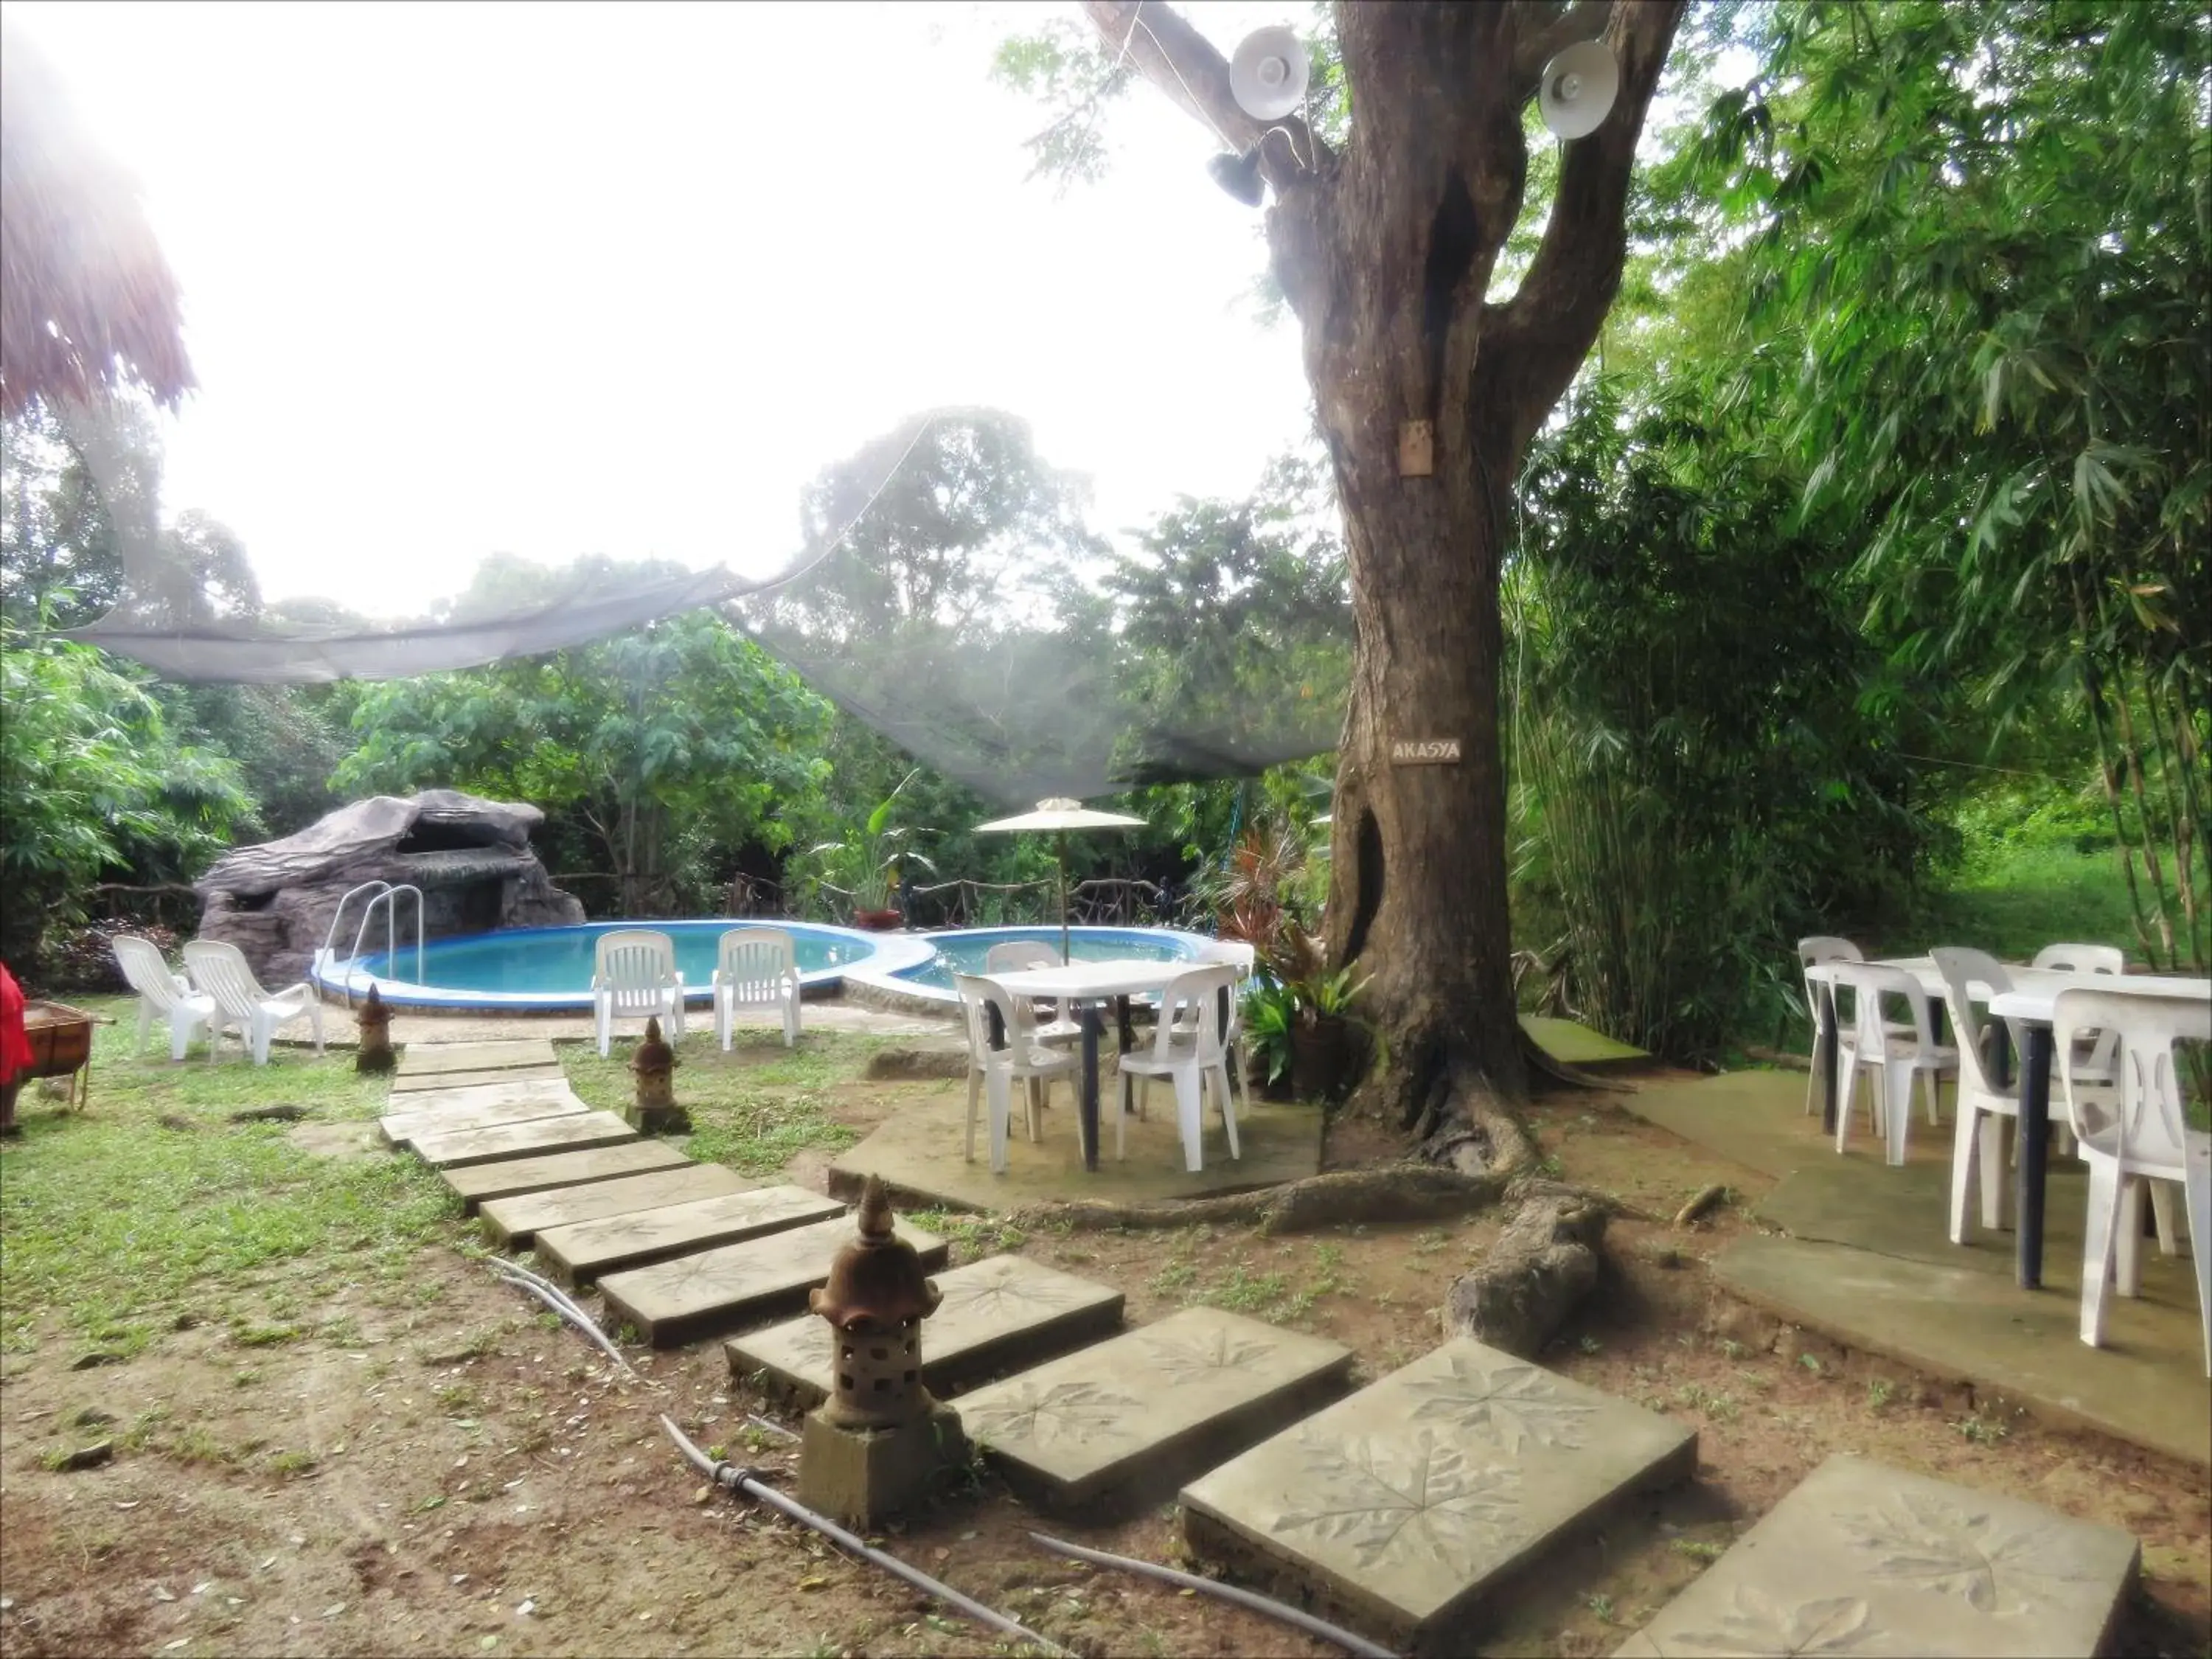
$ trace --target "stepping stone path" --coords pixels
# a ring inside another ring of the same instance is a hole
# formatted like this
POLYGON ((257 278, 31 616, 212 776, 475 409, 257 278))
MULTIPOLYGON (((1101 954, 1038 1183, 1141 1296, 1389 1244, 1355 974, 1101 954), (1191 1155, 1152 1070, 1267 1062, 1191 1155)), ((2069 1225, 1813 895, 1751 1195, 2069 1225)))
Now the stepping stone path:
POLYGON ((487 1201, 505 1197, 611 1181, 646 1172, 694 1166, 682 1152, 657 1140, 639 1139, 625 1144, 595 1149, 526 1157, 443 1170, 445 1182, 471 1211, 487 1201))
MULTIPOLYGON (((1121 1328, 1123 1292, 1016 1256, 1004 1255, 977 1261, 936 1276, 943 1303, 922 1327, 922 1383, 942 1399, 987 1380, 1114 1334, 1121 1328)), ((828 1324, 811 1313, 726 1341, 724 1346, 734 1380, 758 1377, 767 1389, 806 1411, 827 1398, 832 1385, 832 1341, 828 1324)))
POLYGON ((1340 1343, 1286 1331, 1215 1309, 1197 1307, 966 1395, 957 1404, 963 1427, 1017 1489, 1049 1507, 1124 1510, 1171 1492, 1181 1482, 1282 1428, 1343 1392, 1353 1355, 1340 1343))
POLYGON ((1186 1540, 1194 1552, 1322 1596, 1358 1628, 1417 1650, 1465 1652, 1479 1632, 1467 1617, 1493 1584, 1626 1495, 1687 1478, 1696 1468, 1695 1431, 1468 1338, 1456 1339, 1198 1479, 1182 1492, 1186 1540))
POLYGON ((846 1216, 844 1204, 794 1186, 781 1185, 701 1199, 541 1230, 537 1236, 534 1251, 556 1278, 579 1288, 614 1270, 638 1267, 846 1216))
POLYGON ((590 1112, 416 1138, 413 1144, 415 1152, 434 1169, 457 1168, 542 1152, 580 1150, 621 1144, 639 1139, 637 1131, 612 1112, 590 1112))
POLYGON ((565 1081, 565 1073, 556 1061, 497 1071, 481 1069, 447 1073, 422 1073, 394 1076, 391 1086, 394 1098, 404 1098, 406 1095, 441 1091, 496 1079, 501 1082, 533 1081, 565 1081))
MULTIPOLYGON (((923 1329, 924 1382, 957 1404, 965 1430, 1018 1490, 1050 1506, 1100 1514, 1181 1491, 1188 1545, 1413 1652, 1465 1652, 1483 1633, 1470 1617, 1502 1583, 1630 1495, 1687 1477, 1697 1464, 1694 1431, 1468 1339, 1455 1340, 1346 1399, 1349 1349, 1214 1309, 1192 1308, 1120 1336, 1121 1293, 1018 1257, 1000 1255, 939 1276, 945 1301, 923 1329)), ((598 1279, 608 1314, 658 1347, 781 1320, 725 1343, 732 1371, 811 1407, 831 1386, 831 1333, 811 1314, 789 1318, 854 1233, 843 1206, 796 1187, 762 1187, 720 1165, 700 1164, 573 1096, 548 1042, 415 1045, 402 1056, 383 1129, 433 1166, 501 1244, 529 1248, 573 1284, 598 1279)), ((1847 1456, 1831 1458, 1622 1648, 1621 1659, 1682 1659, 1702 1655, 2090 1655, 2108 1639, 2140 1566, 2136 1542, 2124 1532, 1847 1456)), ((898 1221, 929 1270, 945 1266, 945 1243, 898 1221)))
POLYGON ((1639 1659, 1713 1654, 1835 1654, 1929 1656, 2087 1656, 2101 1651, 2140 1567, 2136 1540, 2115 1528, 2073 1520, 2031 1503, 1959 1486, 1846 1455, 1830 1457, 1617 1652, 1639 1659))
POLYGON ((512 1041, 410 1043, 404 1047, 395 1066, 395 1077, 404 1079, 422 1074, 510 1070, 534 1066, 557 1065, 557 1057, 549 1039, 512 1041))
POLYGON ((760 1185, 721 1165, 680 1162, 671 1167, 641 1174, 495 1199, 479 1206, 485 1233, 496 1245, 518 1250, 529 1248, 536 1233, 546 1229, 731 1194, 753 1191, 760 1185))
MULTIPOLYGON (((842 1212, 834 1218, 647 1267, 608 1274, 599 1282, 612 1321, 628 1322, 652 1346, 663 1347, 743 1328, 804 1305, 807 1291, 825 1282, 833 1256, 854 1237, 854 1223, 842 1212)), ((898 1218, 895 1224, 897 1235, 915 1246, 927 1271, 943 1267, 949 1254, 945 1242, 898 1218)))
POLYGON ((389 1144, 403 1148, 421 1137, 584 1113, 591 1109, 564 1082, 548 1082, 463 1089, 419 1097, 439 1103, 434 1106, 386 1114, 380 1121, 380 1127, 389 1144))

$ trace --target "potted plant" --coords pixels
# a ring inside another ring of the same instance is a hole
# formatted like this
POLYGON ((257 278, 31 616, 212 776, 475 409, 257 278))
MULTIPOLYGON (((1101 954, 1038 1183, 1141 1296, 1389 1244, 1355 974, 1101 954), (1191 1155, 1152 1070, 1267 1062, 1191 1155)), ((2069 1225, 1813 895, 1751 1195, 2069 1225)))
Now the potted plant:
POLYGON ((1366 981, 1354 979, 1352 968, 1346 967, 1331 972, 1324 970, 1287 987, 1296 1009, 1289 1034, 1292 1087, 1296 1096, 1333 1101, 1341 1097, 1353 1079, 1358 1057, 1354 1030, 1364 1024, 1353 1012, 1353 1003, 1366 981))
POLYGON ((817 879, 820 887, 846 895, 854 926, 872 931, 890 931, 903 926, 904 917, 896 901, 902 866, 912 865, 933 872, 934 864, 909 844, 913 837, 928 831, 890 823, 898 797, 919 773, 912 770, 872 811, 862 825, 845 840, 822 842, 810 849, 810 855, 822 860, 823 873, 817 879))

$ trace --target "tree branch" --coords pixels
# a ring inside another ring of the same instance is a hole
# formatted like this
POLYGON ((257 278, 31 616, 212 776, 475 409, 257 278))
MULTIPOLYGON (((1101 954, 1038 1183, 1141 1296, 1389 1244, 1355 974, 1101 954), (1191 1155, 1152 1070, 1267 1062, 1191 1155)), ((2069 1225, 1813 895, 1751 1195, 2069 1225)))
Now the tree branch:
POLYGON ((1082 0, 1084 9, 1103 39, 1167 96, 1242 155, 1277 127, 1285 131, 1291 143, 1268 144, 1262 153, 1261 173, 1279 190, 1310 161, 1317 170, 1327 149, 1295 114, 1271 123, 1257 122, 1237 105, 1231 91, 1228 63, 1218 50, 1170 6, 1151 0, 1082 0))
POLYGON ((1544 65, 1558 52, 1577 41, 1599 38, 1608 19, 1612 0, 1547 0, 1541 4, 1525 0, 1530 14, 1520 21, 1514 53, 1514 76, 1516 94, 1522 100, 1533 95, 1539 87, 1544 65))
MULTIPOLYGON (((1492 314, 1487 349, 1498 353, 1499 371, 1529 390, 1516 404, 1540 420, 1570 385, 1617 294, 1626 245, 1626 206, 1637 143, 1686 0, 1616 0, 1603 37, 1620 67, 1620 87, 1615 106, 1596 131, 1568 145, 1549 222, 1531 268, 1513 298, 1492 314)), ((1579 0, 1542 36, 1548 37, 1585 8, 1579 0)))

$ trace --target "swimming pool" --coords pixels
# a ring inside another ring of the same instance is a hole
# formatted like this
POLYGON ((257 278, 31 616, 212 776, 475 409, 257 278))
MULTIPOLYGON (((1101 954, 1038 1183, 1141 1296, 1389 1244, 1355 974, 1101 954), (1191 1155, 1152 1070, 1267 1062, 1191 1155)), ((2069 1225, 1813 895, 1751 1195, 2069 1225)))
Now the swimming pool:
MULTIPOLYGON (((1016 939, 1042 943, 1058 956, 1061 930, 1054 927, 1011 927, 939 932, 919 936, 933 949, 924 959, 896 965, 871 961, 847 971, 848 980, 950 1006, 957 1001, 953 974, 985 972, 989 950, 997 944, 1016 939)), ((1069 952, 1076 960, 1194 960, 1205 939, 1169 928, 1079 927, 1069 929, 1069 952)))
POLYGON ((312 975, 323 988, 364 996, 373 982, 384 1000, 393 1006, 514 1012, 588 1012, 597 941, 606 932, 640 926, 668 934, 673 944, 689 1005, 708 1005, 720 936, 734 927, 771 927, 790 933, 803 986, 836 985, 852 968, 866 964, 883 974, 927 963, 935 951, 921 936, 878 934, 839 927, 783 921, 612 921, 565 927, 509 930, 425 943, 418 977, 413 946, 402 947, 388 963, 382 952, 363 956, 350 964, 318 963, 312 975))
MULTIPOLYGON (((867 933, 840 927, 777 921, 608 921, 568 927, 511 930, 427 942, 418 977, 413 946, 402 947, 388 963, 384 953, 366 954, 349 964, 319 962, 310 975, 320 988, 360 998, 374 985, 384 1001, 393 1007, 520 1012, 589 1011, 596 939, 615 929, 643 927, 671 936, 690 1005, 708 1004, 720 937, 734 927, 773 927, 791 934, 803 986, 823 988, 846 981, 948 1009, 956 1003, 954 972, 983 972, 990 947, 1008 939, 1036 940, 1058 952, 1060 929, 1040 927, 954 930, 923 934, 867 933)), ((1070 929, 1070 951, 1077 959, 1192 960, 1206 940, 1173 929, 1082 927, 1070 929)))

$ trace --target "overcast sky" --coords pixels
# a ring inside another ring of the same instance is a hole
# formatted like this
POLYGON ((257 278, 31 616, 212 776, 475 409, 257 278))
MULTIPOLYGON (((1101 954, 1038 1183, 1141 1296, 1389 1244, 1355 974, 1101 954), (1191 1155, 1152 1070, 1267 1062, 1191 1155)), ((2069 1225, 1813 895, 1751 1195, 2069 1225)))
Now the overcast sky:
MULTIPOLYGON (((817 471, 914 411, 948 403, 994 404, 1029 417, 1047 459, 1092 476, 1100 527, 1136 525, 1184 494, 1239 494, 1309 423, 1294 330, 1262 331, 1243 298, 1262 264, 1257 213, 1233 203, 1204 170, 1216 141, 1145 87, 1114 112, 1115 165, 1106 182, 1066 194, 1024 180, 1042 109, 989 82, 992 47, 1048 9, 969 4, 77 3, 9 0, 9 17, 54 60, 88 125, 143 183, 150 218, 184 288, 187 340, 202 387, 166 426, 167 510, 203 507, 242 535, 270 599, 320 594, 373 611, 410 611, 465 585, 477 559, 495 550, 556 562, 590 551, 769 573, 797 550, 799 489, 817 471)), ((1303 9, 1225 1, 1187 9, 1218 45, 1303 9)))

